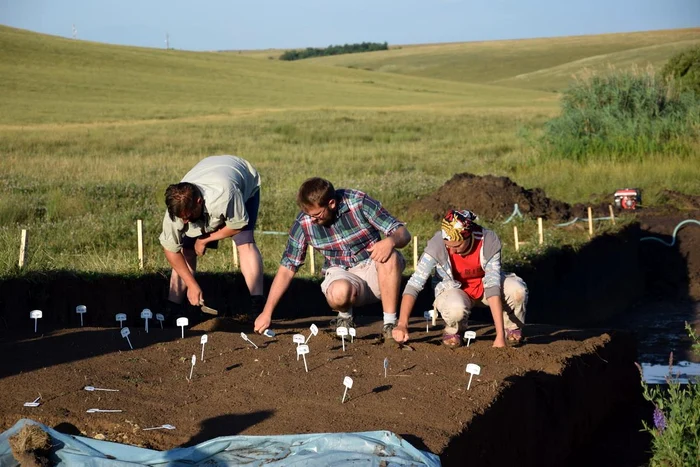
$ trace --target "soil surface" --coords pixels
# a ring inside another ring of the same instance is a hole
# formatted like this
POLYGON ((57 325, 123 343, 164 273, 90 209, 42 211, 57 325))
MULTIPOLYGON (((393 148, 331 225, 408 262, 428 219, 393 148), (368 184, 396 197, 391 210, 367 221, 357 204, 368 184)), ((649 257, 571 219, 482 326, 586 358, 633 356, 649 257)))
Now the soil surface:
POLYGON ((195 444, 217 436, 241 434, 256 435, 387 430, 400 434, 419 448, 440 454, 477 414, 485 412, 511 383, 507 379, 534 372, 551 377, 561 375, 573 358, 600 350, 610 341, 610 336, 600 331, 576 331, 544 326, 527 327, 528 343, 518 348, 492 349, 493 327, 475 324, 478 337, 468 346, 453 350, 441 345, 441 326, 433 327, 426 333, 425 320, 412 321, 410 349, 386 346, 377 341, 381 323, 360 315, 355 341, 343 343, 327 329, 328 317, 278 322, 274 339, 252 334, 250 327, 225 318, 214 318, 187 329, 183 340, 180 328, 131 328, 130 340, 135 350, 130 350, 118 327, 65 329, 42 335, 28 334, 0 342, 1 355, 10 356, 0 369, 0 429, 5 430, 22 418, 30 418, 69 433, 162 450, 195 444), (298 332, 308 336, 310 323, 317 323, 321 332, 309 339, 308 374, 296 354, 292 336, 298 332), (481 374, 473 377, 470 391, 466 363, 480 364, 481 374), (345 375, 355 380, 345 403, 341 403, 345 375), (91 408, 124 410, 120 413, 85 413, 91 408), (141 429, 165 424, 177 426, 174 431, 141 429), (23 407, 24 402, 32 401, 41 394, 41 406, 34 408, 23 407), (242 329, 260 348, 256 349, 240 337, 242 329), (119 392, 85 391, 84 386, 119 390, 119 392), (201 335, 209 335, 201 362, 201 335), (189 378, 193 353, 197 359, 191 382, 189 378), (387 357, 389 365, 385 378, 383 360, 387 357))

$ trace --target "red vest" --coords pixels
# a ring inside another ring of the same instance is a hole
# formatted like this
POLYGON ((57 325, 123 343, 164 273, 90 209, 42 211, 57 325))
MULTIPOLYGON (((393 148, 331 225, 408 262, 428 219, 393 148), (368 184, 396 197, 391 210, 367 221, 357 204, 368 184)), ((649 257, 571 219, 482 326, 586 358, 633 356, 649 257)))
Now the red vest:
POLYGON ((480 300, 484 294, 483 279, 485 272, 481 265, 480 254, 483 244, 483 234, 481 229, 476 229, 472 232, 473 242, 472 247, 464 256, 457 254, 448 253, 449 255, 454 279, 458 281, 462 284, 462 290, 471 298, 475 300, 480 300))

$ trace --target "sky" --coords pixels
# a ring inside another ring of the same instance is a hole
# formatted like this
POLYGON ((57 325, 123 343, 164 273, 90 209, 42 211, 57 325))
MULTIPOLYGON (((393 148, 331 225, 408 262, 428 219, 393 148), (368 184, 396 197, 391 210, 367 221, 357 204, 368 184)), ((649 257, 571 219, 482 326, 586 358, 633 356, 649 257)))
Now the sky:
POLYGON ((167 35, 170 48, 195 51, 317 47, 363 42, 387 42, 392 45, 548 37, 683 28, 700 26, 700 0, 373 0, 118 0, 0 0, 0 24, 63 37, 72 37, 74 24, 78 39, 115 44, 165 48, 167 35))

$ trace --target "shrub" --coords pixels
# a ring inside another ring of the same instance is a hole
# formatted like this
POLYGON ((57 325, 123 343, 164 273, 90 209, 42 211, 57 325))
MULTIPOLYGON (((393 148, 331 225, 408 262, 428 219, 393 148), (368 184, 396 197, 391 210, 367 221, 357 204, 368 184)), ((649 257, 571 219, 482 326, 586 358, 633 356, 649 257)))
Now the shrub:
POLYGON ((661 74, 667 81, 674 80, 681 91, 693 91, 695 95, 700 97, 700 45, 696 45, 677 54, 671 57, 661 70, 661 74))
MULTIPOLYGON (((650 387, 642 380, 643 392, 645 399, 653 403, 655 407, 652 427, 643 420, 644 430, 652 434, 652 457, 649 465, 674 467, 700 465, 700 381, 690 381, 685 386, 680 384, 677 377, 669 369, 669 374, 666 378, 668 387, 650 387)), ((690 325, 686 323, 688 333, 694 341, 693 349, 695 353, 700 355, 700 338, 695 334, 690 325)), ((671 354, 670 364, 672 364, 673 354, 671 354)))
POLYGON ((334 45, 324 48, 308 48, 300 50, 289 50, 285 52, 280 56, 280 60, 291 61, 314 57, 366 52, 382 50, 388 50, 388 42, 381 43, 363 42, 362 43, 339 45, 334 45))
POLYGON ((561 103, 562 110, 561 115, 547 122, 542 142, 546 153, 557 158, 584 160, 600 158, 616 160, 626 160, 654 152, 668 151, 675 153, 688 153, 698 130, 696 126, 700 121, 700 99, 693 92, 680 92, 650 69, 643 72, 635 69, 623 72, 611 71, 605 74, 580 77, 565 91, 561 103))

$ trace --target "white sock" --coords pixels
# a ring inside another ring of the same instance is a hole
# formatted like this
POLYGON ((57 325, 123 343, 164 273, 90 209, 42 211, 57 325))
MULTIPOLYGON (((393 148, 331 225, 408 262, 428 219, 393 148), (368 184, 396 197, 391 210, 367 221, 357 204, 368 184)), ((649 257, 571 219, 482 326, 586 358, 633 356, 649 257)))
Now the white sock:
POLYGON ((396 324, 397 318, 395 313, 383 313, 383 320, 384 324, 396 324))
POLYGON ((344 319, 348 319, 352 318, 352 313, 350 312, 338 312, 338 317, 344 319))

